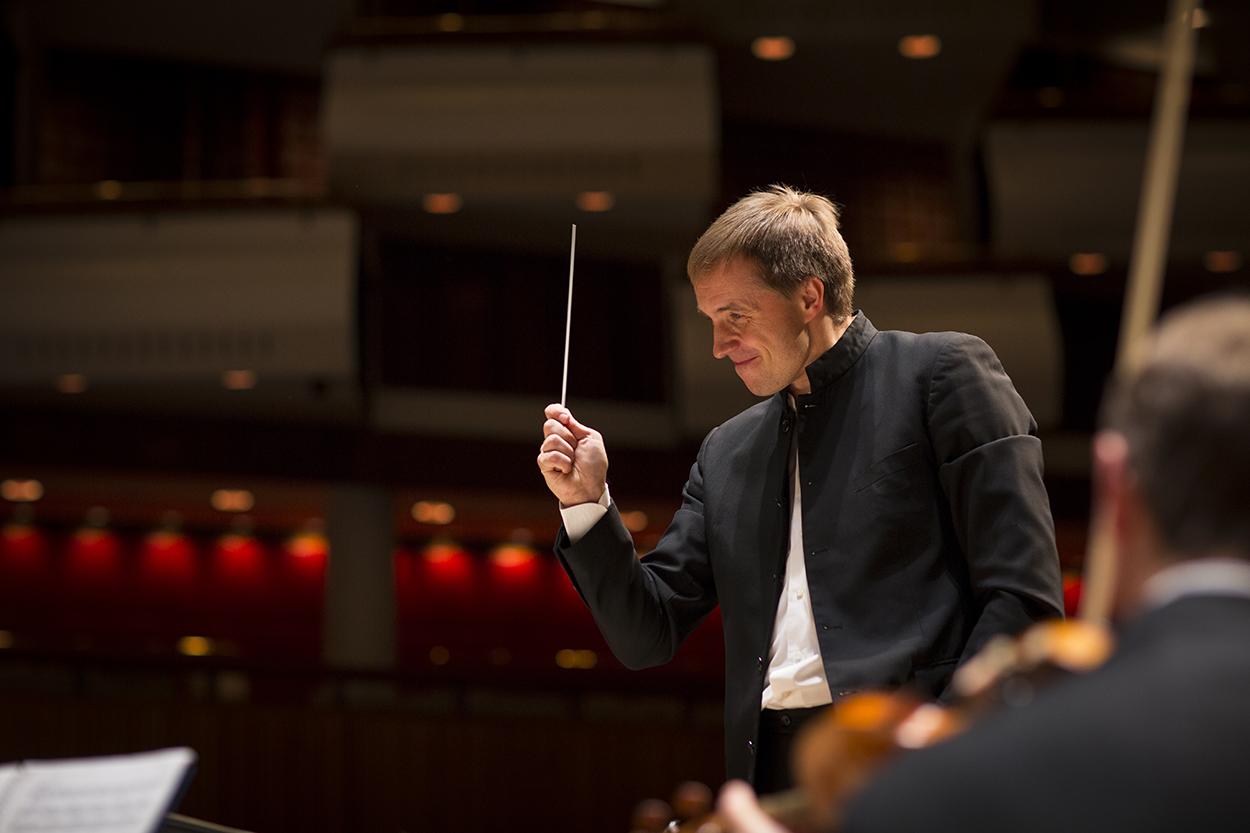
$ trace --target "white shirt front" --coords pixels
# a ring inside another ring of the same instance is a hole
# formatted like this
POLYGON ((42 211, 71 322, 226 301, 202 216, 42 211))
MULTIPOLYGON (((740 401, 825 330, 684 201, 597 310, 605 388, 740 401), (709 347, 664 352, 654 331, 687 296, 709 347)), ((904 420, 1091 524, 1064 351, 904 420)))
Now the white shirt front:
MULTIPOLYGON (((776 709, 808 708, 832 703, 832 698, 820 652, 806 575, 802 528, 802 505, 797 450, 791 487, 791 511, 789 545, 784 582, 776 614, 768 660, 768 670, 761 698, 761 708, 776 709)), ((607 488, 598 502, 560 508, 566 532, 572 544, 577 543, 606 513, 611 501, 607 488)))
POLYGON ((807 708, 829 704, 832 700, 817 637, 805 567, 802 526, 802 505, 797 450, 791 492, 790 544, 787 557, 785 578, 776 614, 767 675, 761 699, 761 709, 807 708))

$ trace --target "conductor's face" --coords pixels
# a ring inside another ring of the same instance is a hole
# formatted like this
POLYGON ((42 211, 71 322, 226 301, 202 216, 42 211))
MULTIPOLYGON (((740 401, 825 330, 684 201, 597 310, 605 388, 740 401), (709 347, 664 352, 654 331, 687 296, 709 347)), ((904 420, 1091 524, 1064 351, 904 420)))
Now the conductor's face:
POLYGON ((805 313, 800 291, 791 299, 766 286, 756 277, 754 264, 738 257, 697 278, 694 285, 699 311, 713 323, 713 353, 716 358, 730 358, 736 371, 753 395, 769 396, 795 384, 797 393, 807 392, 806 368, 810 344, 806 323, 811 317, 805 313))

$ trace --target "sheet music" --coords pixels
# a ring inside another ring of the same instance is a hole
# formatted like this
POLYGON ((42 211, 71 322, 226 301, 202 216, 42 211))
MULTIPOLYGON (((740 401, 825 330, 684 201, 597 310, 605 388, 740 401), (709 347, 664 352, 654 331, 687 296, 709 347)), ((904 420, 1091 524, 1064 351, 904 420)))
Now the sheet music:
POLYGON ((59 760, 31 761, 0 766, 0 833, 151 833, 157 829, 195 760, 195 754, 190 748, 174 748, 139 754, 59 760))

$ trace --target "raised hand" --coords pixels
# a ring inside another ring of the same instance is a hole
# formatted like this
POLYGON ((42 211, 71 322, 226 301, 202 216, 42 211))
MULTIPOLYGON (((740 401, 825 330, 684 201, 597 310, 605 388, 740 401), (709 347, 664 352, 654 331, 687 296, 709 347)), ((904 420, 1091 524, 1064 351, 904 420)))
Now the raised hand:
POLYGON ((552 404, 545 408, 546 420, 543 427, 544 438, 537 461, 548 487, 564 506, 598 501, 605 489, 608 460, 602 437, 599 432, 579 423, 565 406, 552 404))

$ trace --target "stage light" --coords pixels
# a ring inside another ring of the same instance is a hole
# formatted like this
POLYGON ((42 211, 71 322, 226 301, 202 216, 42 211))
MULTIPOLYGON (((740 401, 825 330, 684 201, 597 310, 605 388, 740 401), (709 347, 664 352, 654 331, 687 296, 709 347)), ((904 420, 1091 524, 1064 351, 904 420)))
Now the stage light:
POLYGON ((27 503, 37 501, 44 495, 44 489, 42 483, 34 479, 27 479, 11 478, 0 482, 0 496, 12 502, 27 503))
POLYGON ((252 370, 242 369, 236 370, 228 370, 223 372, 221 380, 223 387, 230 390, 246 390, 254 388, 256 386, 258 379, 256 372, 252 370))
POLYGON ((1106 256, 1100 253, 1078 253, 1072 255, 1069 261, 1069 267, 1072 272, 1079 275, 1090 276, 1101 274, 1107 270, 1109 264, 1106 256))
POLYGON ((295 534, 287 543, 287 551, 293 556, 300 558, 323 558, 329 555, 329 547, 328 540, 324 534, 318 530, 306 529, 295 534))
POLYGON ((411 511, 411 516, 420 523, 435 525, 445 525, 451 523, 455 517, 455 508, 447 502, 422 500, 413 504, 411 511))
POLYGON ((87 383, 85 375, 78 373, 67 373, 58 376, 56 384, 57 390, 63 393, 70 394, 83 393, 87 387, 87 383))
POLYGON ((0 649, 7 649, 12 647, 14 643, 13 635, 10 631, 4 630, 0 630, 0 649))
POLYGON ((104 200, 116 200, 122 195, 123 187, 119 181, 113 180, 105 180, 97 183, 95 189, 97 197, 104 200))
POLYGON ((911 35, 901 38, 898 44, 898 51, 905 57, 918 60, 932 58, 939 54, 942 47, 940 38, 931 34, 924 34, 920 35, 911 35))
POLYGON ((563 649, 557 652, 555 660, 559 667, 567 669, 591 669, 597 664, 597 656, 594 651, 582 649, 563 649))
POLYGON ((427 193, 423 199, 423 207, 428 213, 437 214, 448 214, 458 212, 464 203, 460 195, 455 193, 427 193))
POLYGON ((642 532, 647 528, 649 521, 648 516, 644 512, 635 510, 622 512, 620 514, 622 522, 627 529, 632 532, 642 532))
POLYGON ((503 544, 495 548, 492 552, 490 558, 495 566, 507 569, 512 569, 524 567, 536 562, 537 555, 532 548, 519 544, 503 544))
POLYGON ((246 512, 251 510, 255 503, 253 494, 245 489, 218 489, 213 492, 210 498, 210 502, 214 509, 225 512, 246 512))
POLYGON ((207 656, 215 653, 215 645, 212 639, 200 636, 184 636, 178 640, 177 647, 178 652, 187 656, 207 656))
POLYGON ((751 50, 753 55, 761 60, 776 61, 788 59, 794 55, 796 50, 795 42, 789 36, 763 36, 755 38, 752 43, 751 50))
POLYGON ((450 659, 450 652, 445 646, 434 646, 429 653, 429 658, 432 664, 439 666, 447 664, 450 659))
POLYGON ((614 194, 607 191, 585 191, 578 194, 576 202, 578 208, 587 212, 602 212, 610 210, 615 204, 614 194))

